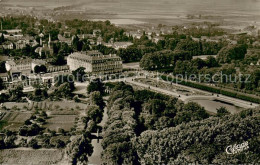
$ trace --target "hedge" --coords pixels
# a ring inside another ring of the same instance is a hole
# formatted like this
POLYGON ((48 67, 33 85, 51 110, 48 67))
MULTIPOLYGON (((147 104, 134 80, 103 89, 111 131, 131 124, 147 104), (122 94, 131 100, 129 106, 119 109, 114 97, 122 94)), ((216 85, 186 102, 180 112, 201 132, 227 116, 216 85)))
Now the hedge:
POLYGON ((177 82, 178 84, 203 90, 214 93, 220 94, 231 97, 247 101, 255 103, 260 103, 260 98, 257 98, 257 96, 254 97, 233 91, 228 91, 228 90, 215 87, 212 87, 204 84, 200 84, 188 81, 180 81, 174 78, 168 77, 168 78, 164 75, 162 75, 161 78, 165 81, 167 80, 173 82, 177 82))

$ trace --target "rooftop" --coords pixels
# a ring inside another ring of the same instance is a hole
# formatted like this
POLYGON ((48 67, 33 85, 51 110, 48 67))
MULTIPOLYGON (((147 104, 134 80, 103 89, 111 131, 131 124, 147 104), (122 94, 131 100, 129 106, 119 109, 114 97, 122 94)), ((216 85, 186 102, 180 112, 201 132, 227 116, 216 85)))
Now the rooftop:
POLYGON ((95 60, 112 59, 120 58, 120 57, 110 54, 112 55, 104 55, 100 52, 94 51, 89 51, 87 52, 76 52, 72 54, 69 57, 71 58, 72 57, 84 60, 92 61, 95 60))

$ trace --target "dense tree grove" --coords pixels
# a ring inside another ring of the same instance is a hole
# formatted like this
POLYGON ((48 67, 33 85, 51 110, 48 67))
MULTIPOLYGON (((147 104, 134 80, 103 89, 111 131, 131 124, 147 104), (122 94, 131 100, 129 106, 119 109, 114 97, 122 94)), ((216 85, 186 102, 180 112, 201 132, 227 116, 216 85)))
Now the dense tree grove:
POLYGON ((229 63, 233 60, 241 60, 245 58, 245 54, 247 53, 247 46, 245 45, 234 45, 230 46, 230 45, 228 46, 223 48, 219 51, 218 55, 218 59, 220 63, 229 63))
POLYGON ((101 95, 103 95, 105 91, 105 88, 103 83, 102 80, 101 81, 98 77, 97 79, 91 80, 91 81, 87 88, 87 93, 90 94, 92 92, 96 91, 100 92, 101 95))
POLYGON ((102 156, 103 161, 107 164, 134 164, 136 161, 136 153, 131 141, 135 137, 135 133, 134 131, 137 124, 134 118, 135 112, 131 107, 130 103, 134 100, 133 95, 133 90, 129 85, 129 91, 128 88, 123 88, 126 90, 120 90, 119 87, 113 93, 109 100, 108 105, 108 117, 109 119, 105 126, 102 144, 103 149, 102 156))
POLYGON ((72 76, 68 75, 60 75, 54 78, 56 79, 54 80, 55 84, 53 88, 52 86, 52 93, 50 94, 50 98, 59 100, 61 98, 73 98, 73 94, 72 93, 75 89, 74 80, 72 76))
POLYGON ((204 164, 226 162, 235 164, 240 163, 254 163, 258 162, 259 153, 255 152, 259 146, 258 136, 260 128, 257 123, 259 118, 259 109, 253 109, 245 110, 238 114, 232 115, 223 108, 218 109, 218 115, 210 117, 204 108, 193 102, 186 104, 175 98, 145 90, 140 90, 134 91, 132 87, 121 82, 115 85, 108 102, 108 121, 104 129, 104 135, 102 145, 103 149, 102 156, 103 161, 109 164, 173 164, 192 163, 196 162, 204 164), (244 141, 249 141, 249 150, 241 152, 233 157, 225 154, 226 147, 233 144, 239 144, 244 141))
POLYGON ((195 41, 191 39, 187 39, 179 42, 176 47, 175 50, 184 50, 189 52, 192 56, 203 55, 216 55, 219 51, 225 44, 221 42, 213 42, 199 41, 195 41))
POLYGON ((209 164, 211 163, 218 164, 223 162, 232 164, 255 163, 259 162, 259 152, 255 152, 259 147, 259 141, 257 137, 259 138, 259 132, 260 128, 258 123, 259 119, 259 109, 257 110, 247 110, 247 115, 242 115, 244 111, 239 114, 233 115, 228 115, 222 118, 212 117, 207 120, 190 122, 186 124, 182 123, 176 127, 168 128, 164 129, 164 130, 148 131, 143 132, 139 138, 138 136, 136 143, 135 143, 140 161, 146 164, 152 164, 156 163, 161 164, 175 164, 192 163, 197 162, 201 164, 209 164), (225 151, 226 147, 233 144, 240 144, 244 141, 249 141, 249 149, 235 155, 227 155, 225 151))

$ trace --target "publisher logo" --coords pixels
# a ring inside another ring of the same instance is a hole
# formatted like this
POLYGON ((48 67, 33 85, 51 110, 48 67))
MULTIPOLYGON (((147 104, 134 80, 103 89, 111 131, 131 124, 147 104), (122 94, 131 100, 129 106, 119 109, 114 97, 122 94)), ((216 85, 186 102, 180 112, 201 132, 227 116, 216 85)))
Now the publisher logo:
POLYGON ((249 149, 249 147, 248 142, 245 142, 241 144, 236 144, 228 146, 226 149, 226 153, 229 154, 234 154, 239 153, 248 149, 249 149))

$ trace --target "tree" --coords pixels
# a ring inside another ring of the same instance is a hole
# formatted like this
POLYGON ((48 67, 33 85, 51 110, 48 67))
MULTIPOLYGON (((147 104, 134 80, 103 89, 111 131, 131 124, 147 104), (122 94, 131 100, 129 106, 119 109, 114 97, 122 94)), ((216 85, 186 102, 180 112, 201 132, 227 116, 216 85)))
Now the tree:
POLYGON ((76 81, 83 82, 87 81, 86 80, 86 76, 85 78, 86 74, 85 69, 84 67, 81 67, 79 68, 74 71, 72 71, 72 73, 76 81))
POLYGON ((226 108, 227 107, 221 107, 217 109, 217 116, 220 117, 227 115, 231 114, 230 113, 226 108))
POLYGON ((89 133, 84 133, 84 134, 75 138, 72 142, 68 144, 66 151, 67 154, 70 159, 72 165, 76 165, 81 163, 83 164, 87 164, 88 160, 88 156, 91 156, 93 152, 93 147, 91 144, 91 137, 90 139, 91 134, 89 133))
POLYGON ((197 120, 201 120, 205 119, 209 117, 209 114, 205 111, 204 107, 202 107, 197 103, 193 102, 189 102, 183 106, 182 111, 178 112, 175 117, 174 120, 177 125, 182 123, 185 122, 185 123, 188 122, 197 120))
POLYGON ((40 73, 40 68, 37 64, 34 68, 34 73, 40 73))
POLYGON ((5 42, 4 34, 2 32, 2 34, 0 38, 0 45, 5 42))
POLYGON ((104 95, 105 89, 103 82, 98 78, 96 79, 91 81, 88 87, 87 88, 87 93, 90 94, 90 93, 95 91, 99 91, 101 95, 104 95))
POLYGON ((36 88, 32 94, 30 95, 29 96, 30 99, 36 101, 41 101, 46 99, 47 97, 48 99, 48 94, 46 89, 36 88))
POLYGON ((247 53, 247 46, 245 45, 230 45, 232 46, 227 46, 222 48, 219 52, 217 58, 220 63, 229 63, 233 60, 240 60, 245 58, 245 54, 247 53))
POLYGON ((64 148, 66 146, 65 142, 59 139, 56 141, 55 147, 58 148, 64 148))
POLYGON ((94 105, 95 105, 99 106, 101 110, 103 110, 105 106, 105 103, 102 96, 99 91, 95 91, 90 94, 90 99, 89 99, 91 104, 94 105))
POLYGON ((218 67, 219 65, 216 59, 217 58, 211 57, 213 56, 208 56, 206 60, 207 67, 210 68, 214 67, 218 67))
POLYGON ((17 101, 21 100, 21 99, 23 96, 23 87, 22 86, 18 86, 12 89, 8 89, 10 90, 8 91, 10 98, 9 96, 9 101, 17 101))
POLYGON ((59 87, 61 85, 65 83, 69 83, 70 89, 73 91, 75 88, 74 81, 73 77, 72 77, 68 75, 60 75, 56 77, 55 78, 55 87, 59 87))
POLYGON ((38 143, 36 139, 32 139, 28 144, 28 146, 33 148, 34 149, 38 149, 39 147, 38 143))
POLYGON ((43 73, 41 72, 46 73, 47 71, 47 69, 45 65, 39 65, 41 66, 36 65, 34 68, 34 72, 37 73, 43 73))
POLYGON ((5 87, 5 85, 1 77, 0 80, 0 90, 4 89, 5 87))
POLYGON ((66 64, 66 62, 64 56, 60 54, 53 56, 53 62, 51 62, 55 65, 59 65, 60 66, 66 64))
POLYGON ((58 88, 54 93, 55 96, 58 96, 64 98, 68 98, 69 96, 69 99, 72 95, 73 89, 71 87, 70 83, 66 82, 64 83, 58 87, 58 88))
POLYGON ((103 111, 101 110, 99 106, 93 105, 94 106, 89 106, 87 109, 87 117, 91 120, 92 120, 96 123, 100 123, 102 119, 103 115, 103 111))
POLYGON ((72 43, 72 45, 73 49, 77 51, 81 51, 83 46, 83 42, 81 41, 77 35, 76 35, 73 40, 72 43))
POLYGON ((7 71, 5 65, 5 61, 1 61, 3 62, 0 62, 0 73, 6 73, 7 71))

